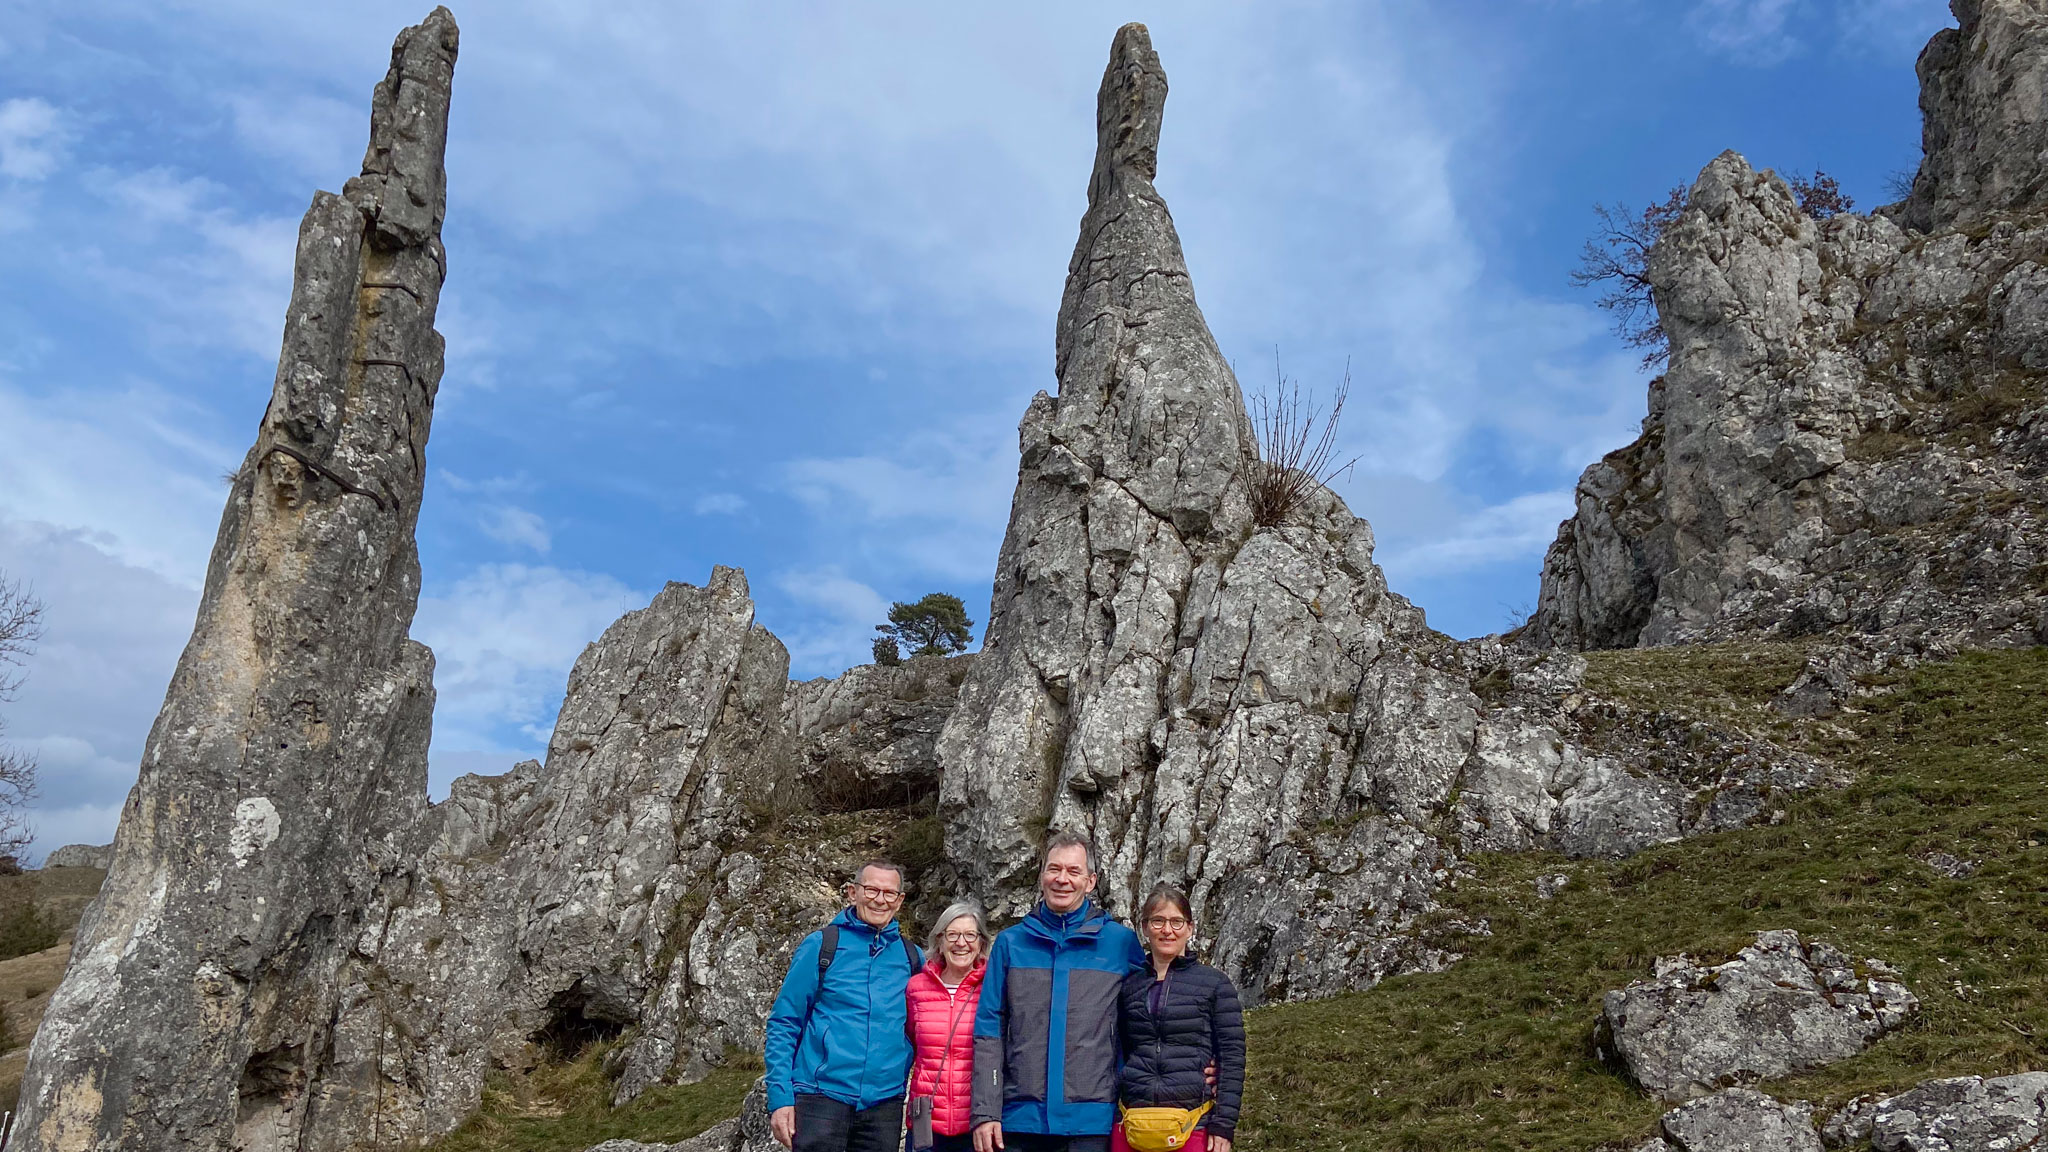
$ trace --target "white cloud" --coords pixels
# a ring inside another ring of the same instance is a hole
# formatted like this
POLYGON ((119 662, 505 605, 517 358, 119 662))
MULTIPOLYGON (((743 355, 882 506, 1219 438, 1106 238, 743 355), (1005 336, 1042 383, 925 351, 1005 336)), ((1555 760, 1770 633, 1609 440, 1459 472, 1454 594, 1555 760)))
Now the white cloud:
POLYGON ((693 511, 699 515, 734 515, 745 509, 748 505, 745 499, 736 494, 728 492, 719 492, 700 496, 693 504, 693 511))
POLYGON ((1891 58, 1907 68, 1931 35, 1942 28, 1955 26, 1946 0, 1844 0, 1837 12, 1842 41, 1850 49, 1891 58))
POLYGON ((23 181, 42 181, 56 171, 62 159, 62 147, 66 138, 63 115, 55 107, 38 98, 13 98, 0 103, 0 176, 23 181))
POLYGON ((1803 46, 1786 26, 1798 0, 1700 0, 1686 18, 1687 28, 1708 48, 1738 63, 1759 66, 1776 64, 1799 52, 1803 46))
POLYGON ((775 577, 775 586, 795 601, 815 610, 818 615, 808 624, 779 635, 791 653, 792 675, 837 675, 849 666, 872 661, 871 647, 875 625, 886 622, 889 602, 872 588, 833 568, 788 571, 775 577))
POLYGON ((1437 532, 1421 541, 1390 552, 1380 559, 1397 591, 1401 583, 1530 557, 1540 556, 1556 534, 1558 523, 1573 514, 1573 496, 1568 490, 1524 494, 1440 525, 1437 532))
POLYGON ((821 524, 862 526, 864 538, 875 539, 873 528, 886 529, 884 549, 899 565, 954 579, 986 580, 1006 525, 1017 469, 1013 417, 992 416, 908 438, 892 454, 797 459, 784 466, 783 487, 812 512, 821 524))
POLYGON ((571 666, 586 646, 624 612, 644 605, 648 598, 609 576, 590 572, 513 564, 483 565, 448 588, 422 597, 412 634, 436 652, 433 788, 439 795, 453 776, 475 769, 476 757, 503 756, 506 768, 512 760, 542 754, 554 720, 551 708, 559 703, 571 666), (443 763, 443 748, 469 758, 443 763))
POLYGON ((38 756, 41 797, 32 809, 39 853, 69 841, 106 842, 111 836, 120 801, 135 780, 142 746, 193 623, 199 591, 122 560, 104 547, 105 539, 78 530, 0 517, 0 569, 28 584, 43 603, 44 635, 22 669, 27 675, 17 698, 3 708, 10 742, 38 756))
POLYGON ((494 505, 479 511, 478 525, 486 535, 503 543, 526 548, 545 556, 551 549, 551 538, 545 520, 531 511, 511 505, 494 505))

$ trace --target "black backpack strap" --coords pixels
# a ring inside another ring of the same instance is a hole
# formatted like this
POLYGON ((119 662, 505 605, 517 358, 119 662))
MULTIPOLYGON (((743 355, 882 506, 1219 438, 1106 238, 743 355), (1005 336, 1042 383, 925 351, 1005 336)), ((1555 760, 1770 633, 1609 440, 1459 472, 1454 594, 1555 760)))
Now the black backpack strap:
POLYGON ((818 956, 818 977, 821 988, 824 977, 836 954, 839 940, 839 925, 831 922, 823 930, 820 950, 818 956))
POLYGON ((909 959, 910 976, 915 976, 923 967, 925 962, 923 953, 920 947, 906 939, 903 942, 906 954, 909 959))

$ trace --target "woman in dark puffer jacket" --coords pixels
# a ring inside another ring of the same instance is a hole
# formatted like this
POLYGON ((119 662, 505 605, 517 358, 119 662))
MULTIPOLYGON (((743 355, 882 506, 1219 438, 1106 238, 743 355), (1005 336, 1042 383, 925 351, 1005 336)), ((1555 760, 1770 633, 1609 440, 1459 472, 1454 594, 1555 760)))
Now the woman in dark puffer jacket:
MULTIPOLYGON (((1177 889, 1161 883, 1146 898, 1139 919, 1140 932, 1150 952, 1151 966, 1126 976, 1121 986, 1119 1027, 1122 1059, 1118 1095, 1123 1108, 1158 1107, 1197 1109, 1212 1098, 1206 1069, 1215 1068, 1214 1103, 1183 1152, 1230 1152, 1240 1108, 1246 1061, 1242 1013, 1237 989, 1221 971, 1195 961, 1188 952, 1193 926, 1188 897, 1177 889)), ((1113 1131, 1112 1152, 1127 1152, 1122 1124, 1113 1131)))

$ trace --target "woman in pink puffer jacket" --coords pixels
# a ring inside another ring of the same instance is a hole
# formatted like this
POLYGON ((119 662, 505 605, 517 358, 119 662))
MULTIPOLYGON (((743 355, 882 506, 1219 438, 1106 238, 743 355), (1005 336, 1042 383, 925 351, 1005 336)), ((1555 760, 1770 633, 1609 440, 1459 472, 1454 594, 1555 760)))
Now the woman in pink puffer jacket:
POLYGON ((917 1097, 932 1096, 932 1147, 939 1152, 968 1152, 971 1148, 971 1105, 974 1023, 990 940, 981 910, 970 902, 953 903, 939 916, 930 938, 925 967, 910 979, 907 990, 908 1025, 915 1051, 909 1094, 914 1115, 917 1097))

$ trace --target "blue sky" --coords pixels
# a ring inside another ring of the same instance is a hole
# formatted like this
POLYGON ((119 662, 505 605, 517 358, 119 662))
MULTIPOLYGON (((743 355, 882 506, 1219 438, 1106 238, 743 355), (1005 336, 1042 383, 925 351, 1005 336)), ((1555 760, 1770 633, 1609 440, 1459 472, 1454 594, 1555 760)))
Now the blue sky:
MULTIPOLYGON (((607 623, 671 579, 702 583, 714 563, 746 568, 764 622, 790 646, 795 677, 830 675, 861 659, 889 601, 949 590, 982 622, 1015 474, 1015 425, 1033 391, 1052 388, 1053 321, 1093 152, 1093 97, 1115 26, 1147 21, 1172 84, 1157 181, 1176 214, 1201 304, 1248 392, 1285 373, 1325 395, 1351 366, 1344 446, 1362 460, 1338 487, 1375 529, 1390 581, 1454 636, 1496 631, 1534 600, 1540 559, 1585 465, 1631 438, 1644 410, 1644 375, 1568 277, 1598 201, 1639 203, 1691 178, 1724 147, 1782 171, 1828 170, 1867 209, 1920 154, 1913 57, 1949 14, 1937 0, 1435 0, 1431 3, 594 5, 511 0, 456 7, 463 35, 449 150, 448 278, 439 325, 449 340, 420 535, 426 587, 414 633, 438 653, 434 785, 541 753, 570 663, 607 623)), ((315 188, 335 189, 360 166, 370 90, 420 4, 0 2, 0 570, 30 583, 47 604, 47 633, 7 721, 44 765, 39 847, 108 839, 192 616, 225 489, 269 396, 297 221, 315 188)))

